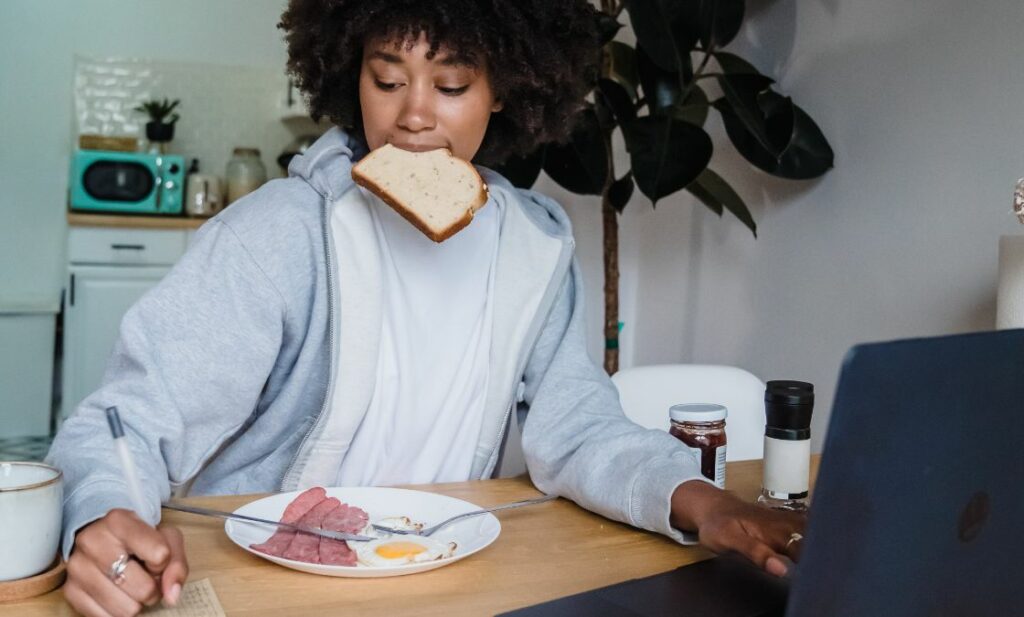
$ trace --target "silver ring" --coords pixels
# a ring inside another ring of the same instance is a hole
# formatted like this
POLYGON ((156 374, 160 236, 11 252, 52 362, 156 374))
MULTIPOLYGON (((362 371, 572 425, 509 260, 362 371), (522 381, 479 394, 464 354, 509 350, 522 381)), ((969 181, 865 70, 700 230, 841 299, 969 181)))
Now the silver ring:
POLYGON ((784 547, 784 551, 788 551, 792 545, 796 542, 802 541, 803 537, 801 533, 795 532, 790 534, 789 538, 784 547))
POLYGON ((121 585, 125 579, 125 572, 128 566, 130 559, 128 555, 123 552, 110 566, 107 573, 107 577, 116 585, 121 585))

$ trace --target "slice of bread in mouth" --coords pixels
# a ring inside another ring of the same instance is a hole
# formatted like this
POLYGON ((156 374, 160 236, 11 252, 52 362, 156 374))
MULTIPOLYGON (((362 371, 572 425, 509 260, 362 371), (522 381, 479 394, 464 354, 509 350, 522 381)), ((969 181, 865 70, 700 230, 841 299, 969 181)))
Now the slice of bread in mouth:
POLYGON ((374 193, 427 236, 439 244, 471 223, 475 213, 485 204, 488 198, 487 186, 471 164, 454 156, 449 150, 443 148, 424 152, 411 152, 386 144, 367 155, 352 168, 352 177, 356 183, 374 193))

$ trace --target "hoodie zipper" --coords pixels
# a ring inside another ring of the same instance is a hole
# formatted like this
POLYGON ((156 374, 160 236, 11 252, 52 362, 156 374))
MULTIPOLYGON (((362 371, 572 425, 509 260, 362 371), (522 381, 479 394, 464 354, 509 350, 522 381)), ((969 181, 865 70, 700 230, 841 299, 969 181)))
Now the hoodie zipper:
POLYGON ((330 403, 331 386, 334 382, 335 360, 335 345, 334 284, 332 255, 330 249, 329 212, 333 199, 331 194, 327 193, 322 213, 322 232, 326 262, 325 264, 328 292, 329 375, 322 404, 316 419, 301 441, 281 480, 279 490, 284 491, 285 487, 294 471, 299 457, 305 448, 311 436, 316 433, 322 422, 327 408, 330 403))
MULTIPOLYGON (((516 404, 518 386, 522 381, 527 362, 541 334, 543 327, 538 327, 530 336, 529 344, 524 346, 525 353, 522 353, 517 364, 516 379, 514 380, 509 403, 502 421, 494 438, 494 445, 481 475, 481 479, 485 479, 494 473, 498 453, 502 444, 502 436, 506 430, 512 411, 516 404)), ((571 258, 575 242, 571 238, 566 242, 568 249, 564 246, 554 273, 545 292, 547 297, 552 285, 559 285, 567 272, 566 265, 571 264, 571 258), (569 259, 564 258, 568 255, 569 259)), ((552 295, 544 310, 538 310, 532 328, 539 321, 546 320, 551 308, 557 300, 557 293, 552 295)))

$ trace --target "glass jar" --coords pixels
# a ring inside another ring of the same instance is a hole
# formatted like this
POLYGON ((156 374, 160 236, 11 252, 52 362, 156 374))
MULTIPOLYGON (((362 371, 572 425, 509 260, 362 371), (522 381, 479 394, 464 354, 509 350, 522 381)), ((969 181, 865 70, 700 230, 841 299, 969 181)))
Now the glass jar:
POLYGON ((232 157, 227 164, 226 176, 227 194, 226 204, 230 204, 239 198, 259 188, 267 179, 267 172, 260 158, 260 151, 255 148, 234 148, 232 157))
POLYGON ((727 439, 725 428, 727 413, 726 407, 715 404, 679 404, 671 407, 669 413, 671 422, 670 433, 679 440, 695 454, 700 462, 701 474, 712 481, 720 488, 725 488, 727 439))

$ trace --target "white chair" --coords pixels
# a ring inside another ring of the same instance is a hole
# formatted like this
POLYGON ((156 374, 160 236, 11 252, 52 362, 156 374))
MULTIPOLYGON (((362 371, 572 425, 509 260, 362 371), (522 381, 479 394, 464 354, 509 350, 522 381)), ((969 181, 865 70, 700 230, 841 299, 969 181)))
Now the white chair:
POLYGON ((627 417, 641 426, 666 430, 670 427, 668 410, 673 404, 688 403, 712 403, 724 405, 729 411, 726 422, 727 446, 727 461, 763 459, 764 413, 764 398, 765 384, 752 374, 737 367, 710 365, 672 364, 635 367, 617 372, 611 379, 619 391, 621 402, 627 417))

